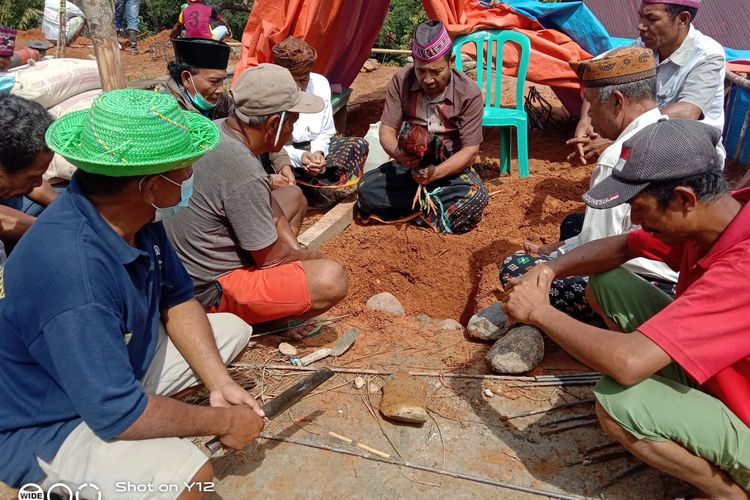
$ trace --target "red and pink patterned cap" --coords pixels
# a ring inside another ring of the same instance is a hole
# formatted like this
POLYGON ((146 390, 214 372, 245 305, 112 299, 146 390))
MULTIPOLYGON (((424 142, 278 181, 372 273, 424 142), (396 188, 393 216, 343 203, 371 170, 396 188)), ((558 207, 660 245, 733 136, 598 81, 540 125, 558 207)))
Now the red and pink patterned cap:
POLYGON ((12 57, 15 48, 16 30, 5 26, 0 26, 0 57, 12 57))
POLYGON ((451 39, 445 27, 441 21, 431 20, 419 24, 415 30, 412 42, 412 54, 414 59, 425 62, 430 62, 439 58, 451 49, 452 43, 451 39))

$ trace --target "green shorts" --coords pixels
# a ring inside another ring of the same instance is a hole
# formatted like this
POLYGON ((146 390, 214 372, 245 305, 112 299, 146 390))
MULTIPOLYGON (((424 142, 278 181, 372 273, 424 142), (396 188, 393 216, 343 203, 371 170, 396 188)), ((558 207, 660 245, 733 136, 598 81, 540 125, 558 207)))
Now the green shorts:
MULTIPOLYGON (((618 424, 637 438, 658 441, 673 441, 725 471, 743 489, 750 492, 750 428, 718 399, 700 390, 681 368, 674 363, 662 369, 660 373, 632 386, 623 386, 605 375, 594 390, 595 396, 603 408, 618 424)), ((588 288, 606 315, 614 321, 626 332, 631 332, 670 303, 670 298, 641 278, 622 268, 592 276, 588 288)))

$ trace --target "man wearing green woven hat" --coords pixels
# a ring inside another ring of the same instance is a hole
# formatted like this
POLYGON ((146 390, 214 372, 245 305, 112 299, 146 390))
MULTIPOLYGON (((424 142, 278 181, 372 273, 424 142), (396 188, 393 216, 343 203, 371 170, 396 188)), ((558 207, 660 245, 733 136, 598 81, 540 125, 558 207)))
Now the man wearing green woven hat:
MULTIPOLYGON (((132 490, 123 490, 122 484, 149 485, 156 491, 212 479, 212 470, 206 456, 190 442, 179 438, 216 434, 227 447, 241 449, 257 436, 263 426, 262 412, 254 398, 232 380, 225 367, 246 346, 251 330, 243 320, 229 314, 207 316, 192 294, 192 281, 174 252, 160 222, 187 204, 192 190, 192 163, 217 145, 220 136, 213 122, 197 114, 182 111, 171 96, 138 90, 116 90, 97 97, 91 109, 68 114, 53 123, 46 135, 48 146, 78 167, 69 187, 32 226, 8 260, 0 279, 0 320, 3 336, 3 355, 0 359, 0 397, 4 402, 0 417, 0 481, 16 487, 33 482, 48 487, 53 484, 95 484, 104 498, 132 498, 132 490), (210 407, 190 405, 168 397, 201 381, 210 391, 210 407)), ((200 492, 193 488, 180 498, 194 497, 200 492)))
MULTIPOLYGON (((338 263, 323 258, 320 252, 300 247, 295 229, 291 228, 284 209, 271 194, 270 182, 258 159, 261 154, 279 150, 287 143, 299 114, 320 112, 325 104, 321 98, 300 91, 288 70, 274 64, 262 64, 242 72, 232 90, 236 106, 232 116, 216 122, 222 134, 220 145, 195 164, 195 197, 189 206, 165 225, 169 236, 195 284, 195 295, 210 312, 232 312, 251 324, 270 324, 271 329, 283 328, 320 314, 334 306, 347 294, 347 280, 345 272, 338 263)), ((297 328, 286 335, 298 339, 310 332, 297 328)))

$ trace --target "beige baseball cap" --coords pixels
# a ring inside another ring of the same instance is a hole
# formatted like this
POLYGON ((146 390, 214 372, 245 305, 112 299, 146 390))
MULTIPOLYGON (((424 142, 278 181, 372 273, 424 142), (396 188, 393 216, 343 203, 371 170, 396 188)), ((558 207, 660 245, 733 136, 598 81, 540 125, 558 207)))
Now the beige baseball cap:
POLYGON ((250 116, 256 116, 269 115, 282 112, 315 113, 322 111, 325 105, 324 100, 317 96, 300 91, 290 72, 286 69, 277 65, 264 63, 244 71, 238 78, 231 91, 234 98, 236 116, 244 122, 248 122, 250 116))

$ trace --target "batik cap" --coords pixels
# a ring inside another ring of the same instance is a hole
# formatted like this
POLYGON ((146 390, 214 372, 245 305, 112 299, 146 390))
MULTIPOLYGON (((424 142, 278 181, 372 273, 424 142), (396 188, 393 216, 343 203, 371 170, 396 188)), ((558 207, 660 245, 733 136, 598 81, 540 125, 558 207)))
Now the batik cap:
POLYGON ((643 3, 650 4, 662 3, 663 4, 679 5, 691 8, 699 8, 701 4, 701 0, 643 0, 643 3))
POLYGON ((272 52, 273 64, 286 68, 294 75, 304 75, 310 72, 317 59, 317 53, 316 49, 303 40, 291 36, 273 47, 272 52))
POLYGON ((0 57, 12 57, 15 49, 16 30, 5 26, 0 26, 0 57))
POLYGON ((584 202, 589 206, 596 209, 607 209, 623 204, 629 201, 653 182, 676 181, 721 167, 721 160, 716 148, 722 133, 716 128, 698 121, 677 119, 673 120, 665 118, 646 127, 632 137, 623 144, 620 159, 614 168, 612 174, 583 195, 584 202))
POLYGON ((451 39, 445 27, 442 22, 435 20, 429 20, 418 25, 414 32, 412 43, 412 54, 414 59, 425 62, 430 62, 438 59, 451 49, 452 43, 451 39))
POLYGON ((653 50, 631 46, 611 50, 589 60, 569 62, 570 66, 574 70, 584 86, 591 88, 625 84, 656 77, 656 67, 653 50))

